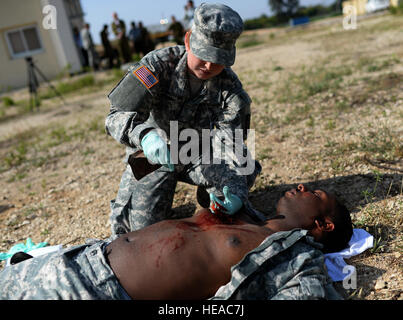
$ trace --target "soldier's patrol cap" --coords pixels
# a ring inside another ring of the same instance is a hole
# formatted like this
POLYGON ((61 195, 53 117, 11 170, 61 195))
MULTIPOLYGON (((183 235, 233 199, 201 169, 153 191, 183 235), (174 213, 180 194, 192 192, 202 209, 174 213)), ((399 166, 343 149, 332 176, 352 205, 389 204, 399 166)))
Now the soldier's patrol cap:
POLYGON ((222 4, 203 3, 195 10, 190 39, 190 48, 193 54, 200 59, 222 65, 229 66, 234 65, 236 52, 235 43, 237 39, 243 31, 243 21, 237 12, 227 6, 222 4))

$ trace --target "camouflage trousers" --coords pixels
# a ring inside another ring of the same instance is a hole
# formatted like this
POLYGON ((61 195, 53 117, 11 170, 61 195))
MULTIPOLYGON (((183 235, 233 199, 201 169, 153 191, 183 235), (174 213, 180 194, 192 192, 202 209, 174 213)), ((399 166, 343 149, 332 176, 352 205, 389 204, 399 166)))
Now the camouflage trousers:
POLYGON ((121 286, 109 265, 108 264, 104 255, 104 250, 108 243, 105 241, 98 241, 92 244, 87 244, 65 249, 60 252, 55 252, 32 258, 7 267, 0 272, 0 300, 18 300, 22 299, 29 300, 107 300, 111 299, 126 300, 130 299, 126 292, 121 286))
POLYGON ((254 171, 251 175, 239 175, 226 164, 208 165, 197 164, 188 166, 176 166, 174 172, 169 172, 164 166, 137 181, 134 177, 131 168, 128 164, 121 179, 117 197, 111 201, 111 212, 110 219, 112 234, 110 239, 114 239, 120 235, 128 232, 137 230, 160 221, 170 218, 172 205, 176 186, 178 181, 184 182, 204 188, 207 193, 212 192, 218 196, 222 196, 222 190, 224 186, 228 186, 232 192, 239 196, 243 201, 247 199, 249 190, 253 185, 257 176, 261 171, 261 166, 256 160, 254 171))

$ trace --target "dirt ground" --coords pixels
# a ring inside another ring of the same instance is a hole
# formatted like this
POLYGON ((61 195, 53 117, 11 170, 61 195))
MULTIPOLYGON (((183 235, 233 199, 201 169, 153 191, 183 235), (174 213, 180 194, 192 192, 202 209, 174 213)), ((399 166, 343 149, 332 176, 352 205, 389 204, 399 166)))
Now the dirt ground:
MULTIPOLYGON (((252 127, 255 131, 255 155, 264 168, 250 192, 251 202, 263 212, 270 215, 283 192, 301 183, 333 192, 347 204, 356 227, 365 229, 375 237, 374 247, 347 261, 358 269, 356 288, 344 290, 341 282, 335 285, 345 298, 373 300, 386 299, 403 299, 402 249, 403 193, 403 25, 403 17, 382 14, 358 20, 357 30, 343 30, 341 17, 316 22, 301 28, 269 29, 245 32, 238 42, 237 59, 234 68, 252 99, 252 127)), ((25 242, 29 236, 35 243, 46 241, 50 245, 61 244, 68 246, 84 243, 87 238, 106 238, 110 236, 109 201, 115 197, 123 169, 124 147, 104 133, 104 120, 109 110, 107 95, 114 85, 110 83, 83 89, 64 95, 65 105, 57 97, 43 100, 39 111, 18 113, 18 106, 6 107, 0 119, 0 251, 5 252, 16 243, 25 242)), ((195 198, 195 188, 184 184, 178 184, 173 209, 177 216, 194 213, 198 208, 195 198)), ((7 93, 15 101, 27 99, 28 95, 26 89, 7 93)), ((96 80, 107 77, 108 71, 93 73, 96 80)))

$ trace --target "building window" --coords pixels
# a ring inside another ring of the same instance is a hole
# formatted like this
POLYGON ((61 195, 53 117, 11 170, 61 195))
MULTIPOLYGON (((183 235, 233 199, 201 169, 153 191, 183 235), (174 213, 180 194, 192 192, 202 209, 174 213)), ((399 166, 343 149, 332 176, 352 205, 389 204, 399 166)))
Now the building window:
POLYGON ((29 26, 16 29, 10 30, 5 33, 8 46, 12 58, 22 58, 33 55, 39 53, 43 51, 43 49, 38 30, 36 26, 29 26))

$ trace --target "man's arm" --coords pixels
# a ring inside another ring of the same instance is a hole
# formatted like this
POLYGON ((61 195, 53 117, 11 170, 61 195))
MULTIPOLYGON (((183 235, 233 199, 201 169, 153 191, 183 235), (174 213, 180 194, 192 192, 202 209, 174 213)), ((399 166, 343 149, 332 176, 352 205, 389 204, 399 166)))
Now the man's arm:
POLYGON ((275 300, 311 300, 326 299, 337 300, 341 298, 330 283, 329 279, 326 275, 326 271, 323 262, 323 255, 318 251, 299 256, 290 263, 292 266, 294 274, 280 289, 277 294, 270 299, 275 300))
POLYGON ((333 300, 343 299, 334 288, 328 275, 324 262, 324 256, 321 250, 317 249, 320 244, 314 242, 313 238, 307 236, 304 241, 299 241, 290 247, 285 252, 281 253, 275 261, 278 261, 278 265, 275 270, 277 283, 281 283, 275 295, 269 298, 273 300, 316 300, 320 299, 333 300), (286 264, 287 268, 281 268, 281 264, 286 264))
POLYGON ((321 299, 338 300, 342 298, 333 287, 324 264, 324 257, 319 244, 309 237, 306 230, 294 229, 293 230, 276 232, 267 238, 255 249, 246 254, 243 260, 231 268, 232 276, 231 281, 219 289, 213 299, 261 300, 296 300, 321 299))

